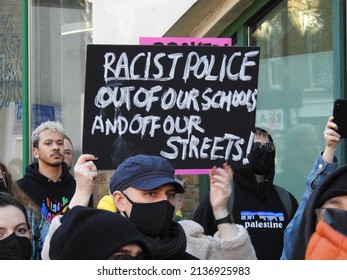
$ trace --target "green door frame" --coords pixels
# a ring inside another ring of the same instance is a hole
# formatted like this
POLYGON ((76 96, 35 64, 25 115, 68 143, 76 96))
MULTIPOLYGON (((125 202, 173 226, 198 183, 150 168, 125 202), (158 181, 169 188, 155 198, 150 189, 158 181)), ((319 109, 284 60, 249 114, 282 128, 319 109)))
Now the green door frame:
POLYGON ((25 170, 27 165, 29 162, 29 148, 31 141, 29 134, 29 95, 28 88, 29 90, 28 84, 29 78, 28 80, 29 75, 28 71, 29 67, 28 68, 29 46, 29 41, 28 39, 29 35, 28 6, 28 2, 31 3, 31 1, 26 0, 22 0, 22 158, 23 170, 25 170))
MULTIPOLYGON (((333 87, 334 93, 334 99, 339 98, 347 98, 346 89, 346 29, 346 4, 345 0, 334 0, 333 3, 333 71, 334 83, 333 87)), ((346 145, 338 145, 338 149, 336 153, 342 165, 347 162, 346 145)))

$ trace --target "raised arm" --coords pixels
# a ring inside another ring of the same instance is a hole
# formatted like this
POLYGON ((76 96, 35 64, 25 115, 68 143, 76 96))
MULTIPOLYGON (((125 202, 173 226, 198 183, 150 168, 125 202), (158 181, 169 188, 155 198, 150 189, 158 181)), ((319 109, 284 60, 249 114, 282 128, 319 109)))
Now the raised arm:
POLYGON ((334 121, 334 117, 333 116, 329 117, 329 118, 324 131, 324 137, 326 145, 324 151, 322 155, 323 160, 328 163, 333 163, 337 147, 340 142, 340 135, 336 132, 338 129, 337 125, 332 121, 334 121))
POLYGON ((98 176, 97 168, 93 161, 97 160, 96 156, 89 154, 82 154, 78 159, 75 165, 74 170, 76 182, 76 189, 75 193, 70 202, 69 209, 77 205, 88 206, 89 201, 95 187, 94 180, 98 176))
POLYGON ((293 245, 296 239, 297 230, 300 224, 303 212, 310 195, 311 195, 313 189, 321 184, 329 174, 331 174, 337 168, 338 164, 338 160, 335 155, 337 147, 340 142, 340 135, 335 131, 338 129, 336 124, 333 122, 333 118, 331 115, 328 119, 324 132, 325 148, 323 153, 319 154, 314 164, 313 168, 308 177, 306 181, 306 188, 303 195, 298 208, 293 218, 285 230, 284 235, 284 245, 282 253, 281 259, 285 260, 287 259, 291 259, 293 245))
MULTIPOLYGON (((210 200, 213 211, 214 216, 216 221, 220 220, 227 217, 232 214, 228 212, 227 206, 229 198, 232 192, 234 191, 233 186, 233 172, 230 166, 225 163, 222 168, 214 167, 211 170, 209 174, 210 184, 210 200)), ((236 235, 238 231, 234 224, 226 222, 217 225, 218 230, 221 238, 225 238, 227 239, 236 235)))

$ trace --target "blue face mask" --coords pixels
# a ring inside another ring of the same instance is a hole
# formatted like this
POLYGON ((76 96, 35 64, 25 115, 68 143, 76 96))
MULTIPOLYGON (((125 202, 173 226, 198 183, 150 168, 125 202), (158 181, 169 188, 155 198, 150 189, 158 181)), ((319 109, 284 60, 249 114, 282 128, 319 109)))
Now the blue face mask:
POLYGON ((18 236, 14 233, 13 233, 4 239, 0 240, 0 259, 3 260, 30 260, 32 251, 32 247, 30 239, 27 237, 18 236))

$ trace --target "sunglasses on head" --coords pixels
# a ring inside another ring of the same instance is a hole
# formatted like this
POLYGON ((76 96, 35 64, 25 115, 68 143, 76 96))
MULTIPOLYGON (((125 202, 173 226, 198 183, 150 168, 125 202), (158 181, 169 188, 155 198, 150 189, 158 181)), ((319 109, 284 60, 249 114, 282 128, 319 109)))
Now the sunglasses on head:
POLYGON ((264 144, 260 142, 254 142, 253 145, 253 150, 259 150, 263 149, 263 147, 269 152, 273 152, 275 150, 275 146, 273 142, 268 142, 264 144))

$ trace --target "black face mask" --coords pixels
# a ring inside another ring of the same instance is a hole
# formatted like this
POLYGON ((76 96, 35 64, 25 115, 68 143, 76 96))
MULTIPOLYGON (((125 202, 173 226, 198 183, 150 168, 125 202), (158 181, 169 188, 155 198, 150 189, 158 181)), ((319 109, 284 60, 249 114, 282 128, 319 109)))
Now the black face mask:
POLYGON ((347 211, 338 209, 329 208, 325 210, 324 217, 325 222, 328 224, 337 231, 346 236, 347 236, 347 211))
POLYGON ((31 242, 29 238, 28 237, 18 236, 14 233, 2 240, 0 240, 0 259, 3 260, 28 260, 31 258, 32 248, 31 242))
MULTIPOLYGON (((145 235, 152 238, 161 237, 168 233, 170 229, 173 219, 175 207, 167 200, 151 203, 136 203, 131 200, 123 193, 127 200, 132 204, 132 208, 131 213, 129 218, 140 232, 145 235)), ((128 214, 124 213, 126 216, 128 214)))
POLYGON ((7 188, 3 187, 0 185, 0 192, 7 192, 8 194, 8 192, 7 188))
POLYGON ((274 152, 269 152, 264 148, 257 150, 253 150, 252 167, 254 173, 259 175, 263 175, 268 174, 270 170, 271 171, 274 166, 274 152))

